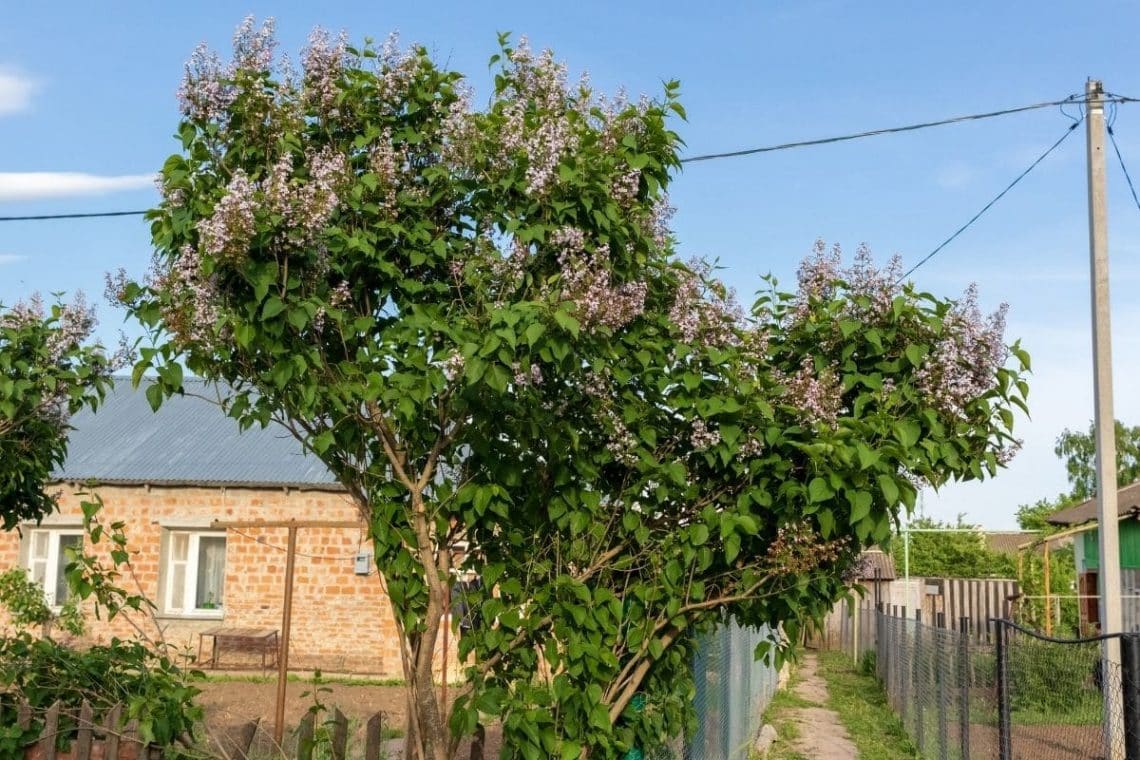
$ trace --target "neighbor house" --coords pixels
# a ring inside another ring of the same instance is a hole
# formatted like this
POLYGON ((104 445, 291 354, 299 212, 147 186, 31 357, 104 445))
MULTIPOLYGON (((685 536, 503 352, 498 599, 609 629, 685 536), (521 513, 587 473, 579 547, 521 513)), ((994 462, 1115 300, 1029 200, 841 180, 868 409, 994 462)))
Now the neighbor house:
MULTIPOLYGON (((1078 585, 1081 630, 1090 630, 1099 627, 1099 531, 1095 498, 1053 513, 1046 518, 1049 523, 1066 528, 1066 532, 1072 535, 1078 585)), ((1123 603, 1124 627, 1126 631, 1140 631, 1140 519, 1140 481, 1118 489, 1119 549, 1123 603)))
MULTIPOLYGON (((121 379, 95 414, 85 409, 73 418, 68 458, 56 474, 60 509, 37 524, 22 524, 19 531, 0 532, 0 570, 22 565, 43 586, 51 604, 61 605, 69 592, 64 574, 67 547, 84 541, 80 503, 96 492, 106 504, 101 518, 106 524, 123 520, 138 586, 157 605, 156 616, 168 640, 197 654, 201 643, 208 654, 212 640, 202 641, 201 632, 220 627, 275 631, 281 628, 287 528, 218 529, 212 525, 217 520, 315 520, 356 522, 355 527, 298 529, 290 656, 291 667, 395 675, 401 673, 398 644, 389 604, 371 558, 357 562, 358 555, 372 553, 358 509, 324 466, 281 427, 253 428, 239 434, 238 424, 208 399, 211 389, 199 381, 187 381, 187 395, 171 398, 154 414, 143 393, 121 379)), ((92 621, 87 635, 95 641, 133 633, 124 621, 92 621)), ((124 583, 133 592, 134 579, 124 583)))

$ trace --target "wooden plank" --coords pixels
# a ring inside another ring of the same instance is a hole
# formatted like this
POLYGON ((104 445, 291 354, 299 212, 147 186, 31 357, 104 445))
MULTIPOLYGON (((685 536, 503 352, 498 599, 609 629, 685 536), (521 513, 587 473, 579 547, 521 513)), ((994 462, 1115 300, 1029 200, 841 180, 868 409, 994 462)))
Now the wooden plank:
POLYGON ((106 760, 118 760, 119 752, 121 720, 123 707, 121 703, 116 703, 107 714, 103 723, 105 735, 105 756, 106 760))
POLYGON ((315 715, 310 712, 305 715, 301 722, 298 732, 297 760, 312 760, 315 715))
POLYGON ((216 520, 211 523, 211 528, 217 529, 234 528, 324 528, 359 529, 367 526, 363 521, 308 520, 234 520, 226 521, 216 520))
POLYGON ((345 760, 348 734, 348 722, 346 717, 339 708, 334 708, 332 747, 332 752, 333 760, 345 760))
POLYGON ((237 752, 240 758, 248 758, 250 749, 257 732, 261 718, 259 717, 250 721, 242 728, 238 738, 238 743, 237 752))
POLYGON ((61 705, 57 700, 49 708, 45 716, 45 723, 41 735, 41 739, 39 743, 40 757, 44 760, 56 760, 57 755, 56 748, 56 738, 59 728, 59 720, 61 705))
POLYGON ((367 721, 366 728, 365 751, 364 760, 380 760, 381 752, 383 729, 383 713, 377 712, 367 721))
POLYGON ((145 749, 138 735, 138 719, 133 719, 127 723, 122 735, 119 751, 126 750, 127 756, 145 757, 145 749), (129 749, 131 744, 136 745, 136 750, 132 753, 129 749))
POLYGON ((81 705, 77 721, 78 730, 74 750, 76 760, 90 760, 93 740, 93 709, 88 701, 84 700, 81 705))

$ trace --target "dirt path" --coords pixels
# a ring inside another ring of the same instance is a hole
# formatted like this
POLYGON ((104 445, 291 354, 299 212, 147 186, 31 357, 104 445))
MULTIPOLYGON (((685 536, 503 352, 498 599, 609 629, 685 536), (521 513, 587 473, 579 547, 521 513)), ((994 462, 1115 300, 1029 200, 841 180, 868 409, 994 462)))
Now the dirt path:
POLYGON ((818 660, 814 654, 806 654, 798 673, 799 680, 793 690, 796 695, 817 706, 788 709, 787 717, 798 726, 798 735, 790 742, 797 753, 813 760, 856 760, 857 750, 835 712, 823 706, 827 703, 828 694, 825 682, 818 674, 818 660))

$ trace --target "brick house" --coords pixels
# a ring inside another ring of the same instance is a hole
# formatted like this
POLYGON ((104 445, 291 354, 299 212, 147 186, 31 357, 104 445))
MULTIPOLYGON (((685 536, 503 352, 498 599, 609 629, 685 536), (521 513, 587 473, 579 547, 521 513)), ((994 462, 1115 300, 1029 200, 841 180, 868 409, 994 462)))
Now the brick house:
MULTIPOLYGON (((211 529, 214 520, 297 520, 358 521, 359 512, 327 469, 281 428, 252 428, 239 434, 237 423, 206 398, 211 390, 199 381, 187 381, 187 396, 172 398, 153 414, 143 393, 122 380, 95 414, 86 409, 74 417, 68 457, 58 474, 60 508, 38 525, 30 523, 0 535, 0 570, 22 565, 43 586, 51 604, 61 604, 67 593, 65 547, 83 540, 80 505, 84 492, 97 491, 104 501, 103 522, 124 521, 135 574, 145 594, 154 601, 167 641, 198 652, 201 631, 220 626, 280 629, 284 586, 286 529, 211 529)), ((372 561, 358 572, 356 555, 372 552, 360 529, 308 528, 298 530, 290 655, 290 667, 394 676, 402 674, 391 610, 372 561)), ((100 622, 89 616, 88 636, 95 640, 133 635, 125 621, 100 622)))

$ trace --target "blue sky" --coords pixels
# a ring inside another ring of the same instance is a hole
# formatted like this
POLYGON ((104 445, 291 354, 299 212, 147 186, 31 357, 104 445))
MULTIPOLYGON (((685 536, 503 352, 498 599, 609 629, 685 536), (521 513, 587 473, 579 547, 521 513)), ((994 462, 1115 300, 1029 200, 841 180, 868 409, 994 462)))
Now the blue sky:
MULTIPOLYGON (((662 80, 679 78, 690 121, 675 125, 695 154, 866 130, 1061 98, 1082 89, 1086 76, 1101 78, 1110 91, 1140 97, 1134 47, 1140 4, 1126 1, 929 3, 804 0, 797 2, 471 2, 389 3, 369 2, 26 3, 7 7, 0 37, 0 215, 146 208, 157 199, 148 179, 175 148, 176 92, 185 58, 202 39, 224 52, 233 29, 246 13, 276 17, 283 50, 298 52, 313 25, 381 39, 396 29, 406 42, 422 42, 487 93, 487 66, 499 30, 528 35, 535 47, 552 47, 574 73, 586 69, 600 87, 656 94, 662 80)), ((865 240, 881 258, 897 253, 913 264, 962 224, 1061 134, 1070 121, 1054 109, 849 143, 688 166, 674 184, 675 225, 683 254, 719 258, 726 278, 747 301, 765 272, 787 281, 818 236, 852 251, 865 240)), ((1011 304, 1008 336, 1019 337, 1034 356, 1030 419, 1018 422, 1026 447, 1010 469, 989 483, 952 486, 925 498, 926 513, 950 520, 959 512, 988 527, 1013 527, 1016 505, 1058 493, 1065 485, 1062 467, 1052 454, 1052 441, 1064 427, 1085 427, 1092 415, 1083 130, 1071 138, 983 219, 916 274, 919 286, 949 296, 977 281, 985 305, 1011 304)), ((120 267, 141 275, 150 257, 148 230, 139 218, 0 224, 0 302, 10 303, 35 291, 102 292, 102 273, 120 267)), ((1140 424, 1140 306, 1133 295, 1140 283, 1140 215, 1113 160, 1109 176, 1117 417, 1140 424)), ((1115 127, 1126 162, 1140 176, 1140 108, 1139 104, 1120 107, 1115 127)), ((104 305, 102 334, 112 340, 121 317, 104 305)))

